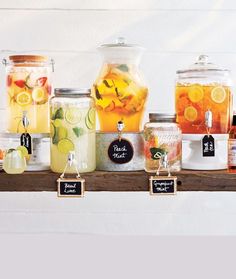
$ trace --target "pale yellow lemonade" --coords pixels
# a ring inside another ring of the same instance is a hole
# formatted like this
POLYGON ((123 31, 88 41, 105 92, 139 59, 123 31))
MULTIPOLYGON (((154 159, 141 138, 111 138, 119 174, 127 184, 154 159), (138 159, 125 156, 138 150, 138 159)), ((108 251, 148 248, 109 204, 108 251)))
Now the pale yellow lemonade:
POLYGON ((30 69, 24 68, 20 70, 8 74, 7 79, 7 113, 8 117, 7 126, 7 130, 14 133, 23 132, 24 130, 22 123, 23 112, 26 112, 26 115, 29 120, 28 132, 33 133, 49 133, 49 108, 48 99, 51 92, 51 86, 49 78, 45 72, 32 72, 30 69))
MULTIPOLYGON (((95 107, 79 107, 72 104, 57 105, 55 104, 51 106, 51 123, 50 127, 51 135, 51 170, 54 172, 61 173, 64 171, 67 161, 69 152, 74 150, 78 169, 80 173, 94 171, 96 166, 95 153, 95 107)), ((67 173, 74 173, 76 168, 72 167, 67 170, 67 173)))

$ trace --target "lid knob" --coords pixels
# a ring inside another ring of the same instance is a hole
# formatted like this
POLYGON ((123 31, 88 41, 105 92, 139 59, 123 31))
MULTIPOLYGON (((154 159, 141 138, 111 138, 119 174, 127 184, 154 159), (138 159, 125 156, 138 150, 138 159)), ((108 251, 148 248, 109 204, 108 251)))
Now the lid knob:
POLYGON ((116 41, 116 43, 120 45, 124 45, 125 43, 125 38, 123 37, 118 37, 116 41))
POLYGON ((198 56, 196 63, 201 64, 207 64, 209 60, 209 59, 208 55, 202 55, 198 56))

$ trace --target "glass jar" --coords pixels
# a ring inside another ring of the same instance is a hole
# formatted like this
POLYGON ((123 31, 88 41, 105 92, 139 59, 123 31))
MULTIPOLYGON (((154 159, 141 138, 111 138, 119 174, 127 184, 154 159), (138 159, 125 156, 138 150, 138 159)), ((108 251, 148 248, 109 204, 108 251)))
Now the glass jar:
POLYGON ((99 50, 102 55, 104 60, 103 63, 102 68, 93 86, 92 92, 96 101, 96 105, 100 126, 100 130, 103 132, 116 132, 116 125, 118 121, 123 121, 125 125, 124 132, 136 132, 140 131, 146 101, 148 93, 148 90, 144 82, 141 74, 139 70, 139 63, 143 50, 140 46, 125 44, 124 38, 118 38, 118 42, 115 44, 106 44, 99 47, 99 50))
POLYGON ((232 95, 231 88, 232 82, 230 78, 230 72, 227 70, 218 68, 218 67, 208 61, 208 56, 204 55, 200 55, 195 63, 187 69, 177 71, 177 79, 176 84, 175 97, 177 120, 184 134, 207 134, 208 132, 214 134, 227 134, 230 128, 230 125, 232 121, 232 95), (208 120, 209 114, 212 121, 212 127, 209 128, 208 120))
POLYGON ((149 113, 149 122, 144 125, 144 145, 145 167, 145 171, 150 172, 156 172, 159 166, 160 160, 162 158, 166 155, 170 169, 170 171, 180 171, 181 167, 182 143, 182 138, 181 131, 176 121, 176 114, 153 113, 149 113))
MULTIPOLYGON (((54 172, 61 173, 63 172, 67 162, 69 152, 74 150, 76 159, 80 173, 94 171, 96 166, 95 149, 95 131, 96 127, 95 114, 95 105, 93 97, 92 99, 90 89, 74 89, 60 88, 55 90, 55 96, 50 99, 50 117, 51 123, 50 127, 51 135, 51 170, 54 172)), ((67 173, 76 171, 73 169, 69 169, 67 173)))
POLYGON ((50 128, 49 125, 49 105, 48 101, 51 94, 52 85, 51 84, 51 75, 54 63, 53 61, 44 56, 32 55, 15 55, 11 56, 10 55, 8 60, 4 59, 3 63, 6 67, 7 107, 7 128, 8 132, 17 133, 25 132, 22 122, 23 115, 25 114, 29 121, 28 132, 31 133, 48 133, 50 128))

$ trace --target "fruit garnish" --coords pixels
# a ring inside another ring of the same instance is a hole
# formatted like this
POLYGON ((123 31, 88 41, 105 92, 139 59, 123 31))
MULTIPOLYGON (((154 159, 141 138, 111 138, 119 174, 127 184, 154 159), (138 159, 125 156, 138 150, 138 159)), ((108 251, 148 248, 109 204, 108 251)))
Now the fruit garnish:
POLYGON ((52 120, 59 119, 64 119, 64 113, 63 108, 59 108, 59 110, 58 108, 53 116, 52 115, 52 120))
POLYGON ((77 137, 79 137, 83 135, 84 133, 84 129, 83 128, 75 127, 72 129, 74 133, 76 136, 77 137))
POLYGON ((53 123, 50 123, 50 135, 52 139, 55 135, 55 127, 53 123))
POLYGON ((73 124, 71 125, 78 124, 81 120, 81 111, 77 108, 70 108, 66 110, 65 114, 65 118, 68 123, 73 124))
POLYGON ((26 77, 25 81, 25 85, 28 89, 32 90, 34 88, 35 84, 35 82, 31 80, 31 78, 30 74, 26 77))
POLYGON ((90 121, 88 117, 88 115, 85 119, 85 123, 86 127, 90 130, 94 129, 94 126, 96 126, 92 123, 90 121))
POLYGON ((202 87, 200 86, 191 86, 188 93, 188 96, 191 102, 196 103, 202 100, 204 96, 204 92, 202 87))
POLYGON ((37 85, 41 87, 43 87, 45 84, 47 80, 47 77, 40 77, 42 78, 38 78, 37 81, 37 85))
POLYGON ((46 88, 47 88, 47 91, 48 95, 51 95, 52 88, 51 85, 48 84, 46 88))
POLYGON ((55 127, 59 127, 62 126, 62 120, 60 119, 56 119, 53 123, 55 127))
POLYGON ((63 139, 59 141, 58 144, 58 148, 59 152, 60 152, 64 154, 68 154, 69 152, 74 150, 74 146, 73 142, 68 139, 63 139))
POLYGON ((128 66, 125 64, 119 64, 121 65, 117 66, 117 70, 118 69, 124 72, 128 72, 129 70, 128 66))
POLYGON ((1 148, 0 150, 0 160, 2 160, 4 156, 4 152, 1 148))
POLYGON ((59 141, 65 138, 66 138, 68 133, 67 134, 67 129, 64 127, 59 127, 57 128, 58 132, 57 135, 58 133, 58 139, 59 141))
POLYGON ((90 108, 87 115, 88 115, 88 120, 89 120, 91 124, 95 124, 96 117, 96 113, 95 108, 90 108))
POLYGON ((8 75, 7 78, 7 86, 10 87, 12 83, 12 79, 11 75, 8 75))
POLYGON ((25 86, 25 80, 18 80, 14 82, 16 86, 21 87, 19 88, 24 88, 25 86))
POLYGON ((37 87, 33 89, 32 94, 32 99, 36 102, 38 103, 43 101, 45 98, 45 91, 44 89, 40 87, 37 87))
POLYGON ((23 159, 24 156, 26 160, 29 160, 30 158, 30 154, 29 156, 28 151, 26 147, 24 146, 18 146, 17 149, 16 149, 23 159))
POLYGON ((31 104, 32 100, 31 94, 25 91, 22 92, 18 94, 17 94, 16 98, 16 102, 21 106, 25 106, 31 104))
POLYGON ((106 107, 105 107, 104 111, 109 112, 113 111, 115 108, 115 102, 114 101, 110 101, 112 102, 106 107))
POLYGON ((211 92, 211 96, 212 100, 216 103, 221 103, 225 100, 226 96, 226 92, 224 88, 219 86, 217 87, 215 87, 211 92))
POLYGON ((197 110, 192 106, 188 106, 190 107, 185 108, 184 115, 185 119, 191 122, 195 121, 196 120, 198 115, 197 110))

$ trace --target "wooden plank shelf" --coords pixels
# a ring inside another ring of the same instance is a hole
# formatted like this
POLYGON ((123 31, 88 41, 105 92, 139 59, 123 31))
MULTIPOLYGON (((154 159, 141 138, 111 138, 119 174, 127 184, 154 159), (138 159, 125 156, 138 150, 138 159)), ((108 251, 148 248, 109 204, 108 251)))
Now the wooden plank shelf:
MULTIPOLYGON (((149 183, 148 179, 151 174, 148 174, 143 171, 133 172, 108 172, 97 171, 81 175, 86 179, 86 191, 148 191, 149 187, 149 183)), ((231 174, 226 171, 190 171, 184 170, 175 174, 178 178, 178 191, 236 191, 236 174, 231 174)), ((2 171, 0 174, 0 191, 57 191, 57 186, 56 181, 59 175, 49 171, 37 172, 26 172, 20 175, 9 175, 2 171)))

